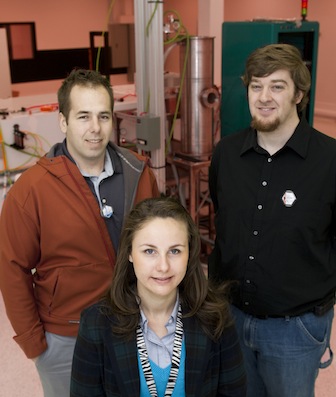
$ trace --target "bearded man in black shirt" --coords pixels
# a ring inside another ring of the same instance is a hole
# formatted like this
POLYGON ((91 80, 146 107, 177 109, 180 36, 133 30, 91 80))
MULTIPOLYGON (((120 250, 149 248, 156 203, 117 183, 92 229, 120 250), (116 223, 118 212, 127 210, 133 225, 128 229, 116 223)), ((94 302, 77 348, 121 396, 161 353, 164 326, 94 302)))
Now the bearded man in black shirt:
POLYGON ((335 229, 336 221, 336 141, 312 128, 302 115, 307 103, 311 80, 310 73, 296 47, 286 44, 272 44, 256 50, 247 58, 245 74, 242 78, 247 90, 249 107, 252 119, 250 128, 222 138, 215 148, 209 172, 209 185, 215 211, 216 239, 214 249, 209 260, 209 277, 221 280, 235 280, 232 296, 232 309, 240 335, 248 377, 248 397, 313 397, 315 381, 320 367, 330 365, 332 354, 330 348, 330 336, 334 310, 336 279, 335 229), (328 349, 331 358, 321 364, 322 357, 328 349))

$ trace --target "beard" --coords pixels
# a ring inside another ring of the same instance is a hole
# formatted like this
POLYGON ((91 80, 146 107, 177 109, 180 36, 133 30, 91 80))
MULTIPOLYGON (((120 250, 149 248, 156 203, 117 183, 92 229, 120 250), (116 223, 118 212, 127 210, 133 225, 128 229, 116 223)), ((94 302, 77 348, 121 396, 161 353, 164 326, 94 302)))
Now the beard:
MULTIPOLYGON (((260 132, 272 132, 276 130, 279 126, 281 124, 281 120, 277 117, 277 118, 270 121, 261 120, 256 117, 253 117, 250 124, 251 128, 252 128, 260 132)), ((298 93, 294 94, 290 102, 293 106, 296 106, 297 102, 297 97, 298 93)))
POLYGON ((272 132, 276 130, 279 127, 280 123, 280 119, 278 118, 268 122, 267 121, 263 121, 255 117, 251 119, 250 127, 260 132, 272 132))

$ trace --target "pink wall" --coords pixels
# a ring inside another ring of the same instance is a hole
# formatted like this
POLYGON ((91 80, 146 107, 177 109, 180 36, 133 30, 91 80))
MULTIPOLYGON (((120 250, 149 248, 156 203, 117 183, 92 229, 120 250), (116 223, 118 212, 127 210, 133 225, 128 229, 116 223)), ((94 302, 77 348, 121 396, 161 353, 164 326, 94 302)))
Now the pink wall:
MULTIPOLYGON (((55 1, 35 0, 26 1, 18 0, 7 0, 6 5, 1 8, 0 22, 11 22, 32 21, 36 23, 37 46, 38 50, 89 47, 89 32, 104 30, 106 22, 108 9, 112 0, 59 0, 55 1)), ((320 35, 318 61, 316 97, 315 103, 316 111, 336 118, 336 74, 334 70, 336 62, 336 47, 334 39, 336 31, 334 19, 336 12, 336 0, 309 0, 308 7, 308 20, 320 21, 320 35)), ((255 18, 300 18, 301 6, 301 0, 223 0, 225 4, 223 21, 245 20, 255 18)), ((197 34, 198 8, 198 0, 164 0, 164 10, 177 10, 190 34, 197 34)), ((21 95, 25 95, 27 91, 34 90, 34 82, 13 88, 21 91, 21 95)), ((36 83, 36 87, 42 87, 42 83, 36 83)))
POLYGON ((1 6, 0 22, 14 22, 31 21, 35 22, 36 28, 37 50, 45 50, 89 47, 89 31, 100 30, 104 29, 108 7, 108 0, 59 0, 55 1, 35 0, 26 1, 18 0, 7 0, 5 5, 1 6))
MULTIPOLYGON (((336 0, 308 0, 308 14, 307 19, 313 21, 318 21, 320 24, 320 32, 318 54, 315 106, 315 114, 336 119, 336 75, 335 71, 336 59, 336 46, 335 42, 336 28, 334 20, 334 15, 336 15, 336 0)), ((242 21, 257 18, 282 19, 301 19, 301 0, 223 0, 224 4, 224 12, 223 21, 242 21)), ((183 22, 187 28, 190 34, 197 34, 198 4, 198 0, 165 0, 165 9, 176 9, 179 13, 183 22)), ((166 66, 169 71, 174 71, 178 70, 178 63, 173 60, 168 60, 166 66)))
POLYGON ((198 0, 166 0, 164 3, 164 11, 176 10, 180 16, 183 23, 187 29, 189 34, 193 35, 197 34, 198 7, 198 0))
MULTIPOLYGON (((89 35, 89 31, 100 31, 104 30, 106 25, 110 0, 59 0, 55 1, 35 0, 24 1, 20 0, 7 0, 5 5, 1 7, 0 22, 35 22, 37 47, 37 50, 46 50, 76 48, 86 48, 90 46, 89 35)), ((22 96, 49 93, 55 92, 59 87, 61 80, 54 80, 50 81, 45 81, 28 83, 12 84, 12 90, 22 96)), ((117 75, 113 77, 113 84, 126 84, 127 78, 123 75, 117 75)))
MULTIPOLYGON (((190 35, 197 35, 198 9, 198 0, 166 0, 164 3, 164 12, 169 13, 172 11, 177 11, 182 23, 185 27, 187 31, 190 35)), ((165 63, 164 68, 165 72, 173 72, 177 73, 180 71, 179 60, 179 48, 178 46, 170 52, 168 57, 165 63)), ((168 47, 164 48, 167 49, 168 47)))

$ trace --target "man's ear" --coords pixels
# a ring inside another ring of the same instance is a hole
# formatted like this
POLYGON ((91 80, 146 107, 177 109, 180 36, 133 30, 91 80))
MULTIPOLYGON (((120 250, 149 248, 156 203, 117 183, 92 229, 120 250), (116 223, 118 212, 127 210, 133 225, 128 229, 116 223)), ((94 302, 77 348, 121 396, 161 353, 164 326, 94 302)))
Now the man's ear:
POLYGON ((65 116, 60 112, 58 117, 59 121, 60 128, 63 133, 66 134, 67 130, 67 122, 65 116))
POLYGON ((299 104, 302 100, 304 95, 302 91, 298 90, 296 94, 296 104, 299 104))

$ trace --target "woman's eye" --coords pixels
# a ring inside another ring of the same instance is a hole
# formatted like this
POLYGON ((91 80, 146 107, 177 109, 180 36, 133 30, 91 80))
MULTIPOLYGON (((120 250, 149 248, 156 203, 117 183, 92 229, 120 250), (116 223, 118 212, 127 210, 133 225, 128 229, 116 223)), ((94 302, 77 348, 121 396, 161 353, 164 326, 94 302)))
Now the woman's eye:
POLYGON ((180 250, 178 249, 172 249, 171 252, 173 255, 176 255, 180 253, 180 250))
POLYGON ((154 254, 155 251, 152 249, 146 249, 145 252, 146 254, 150 255, 154 254))

